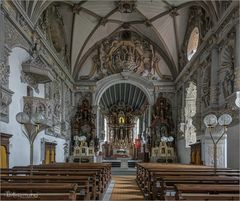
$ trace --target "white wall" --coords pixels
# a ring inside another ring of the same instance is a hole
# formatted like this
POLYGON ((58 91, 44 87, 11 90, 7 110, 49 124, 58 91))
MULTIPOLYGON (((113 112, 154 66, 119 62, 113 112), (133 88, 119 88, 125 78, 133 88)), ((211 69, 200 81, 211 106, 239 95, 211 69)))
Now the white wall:
POLYGON ((227 167, 235 169, 239 169, 240 167, 240 131, 240 124, 236 125, 232 127, 229 127, 227 133, 227 167))
MULTIPOLYGON (((6 133, 13 135, 10 139, 10 146, 9 167, 20 165, 29 165, 30 159, 30 147, 29 143, 27 139, 22 132, 20 124, 15 119, 17 113, 23 111, 23 96, 27 96, 27 84, 21 82, 20 78, 21 74, 21 66, 22 62, 27 60, 29 58, 29 54, 25 50, 21 48, 14 48, 11 53, 9 57, 10 73, 9 83, 9 87, 14 93, 12 97, 12 102, 9 108, 9 123, 0 122, 0 131, 6 133)), ((64 162, 63 144, 65 143, 65 140, 46 135, 45 135, 43 130, 37 137, 34 143, 34 164, 41 164, 41 139, 42 137, 46 138, 49 142, 53 142, 53 141, 57 143, 56 150, 56 162, 64 162)), ((39 85, 40 94, 34 92, 34 96, 40 97, 44 97, 44 85, 39 85)))
POLYGON ((190 164, 190 160, 191 150, 190 148, 186 148, 186 143, 184 138, 183 138, 177 141, 177 146, 178 162, 181 163, 186 164, 190 164))
MULTIPOLYGON (((227 159, 227 167, 230 168, 235 169, 239 169, 240 167, 240 123, 236 125, 228 128, 227 133, 226 141, 227 141, 226 151, 227 159)), ((185 163, 189 164, 190 162, 190 148, 185 148, 185 139, 179 139, 177 143, 177 147, 179 163, 185 163)), ((207 164, 207 158, 208 156, 206 142, 206 136, 198 136, 198 138, 203 138, 201 139, 202 143, 202 156, 203 164, 211 165, 212 164, 207 164)), ((222 141, 218 143, 218 152, 220 151, 221 147, 220 148, 221 142, 224 140, 220 140, 222 141)), ((208 136, 209 140, 209 144, 212 145, 212 139, 211 141, 209 134, 208 136)))

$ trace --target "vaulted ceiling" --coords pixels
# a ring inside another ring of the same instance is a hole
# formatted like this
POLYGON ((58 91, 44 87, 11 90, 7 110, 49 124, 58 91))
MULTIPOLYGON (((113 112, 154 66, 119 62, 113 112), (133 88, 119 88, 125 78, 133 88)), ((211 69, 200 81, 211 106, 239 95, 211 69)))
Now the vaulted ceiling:
POLYGON ((21 3, 26 11, 32 22, 36 24, 44 11, 52 4, 56 5, 62 17, 64 29, 66 35, 65 40, 70 53, 70 62, 72 74, 76 74, 84 63, 86 59, 96 47, 103 39, 119 30, 126 29, 136 32, 154 43, 168 67, 175 73, 174 78, 179 73, 178 58, 184 38, 188 19, 189 7, 196 5, 203 7, 210 15, 213 21, 216 22, 219 15, 214 1, 168 0, 140 0, 134 1, 134 8, 128 13, 121 12, 119 1, 107 0, 109 1, 99 1, 94 0, 84 1, 79 0, 71 1, 51 1, 47 0, 37 1, 32 1, 28 0, 21 3))
POLYGON ((140 111, 147 103, 147 98, 143 91, 137 87, 133 85, 126 83, 119 83, 121 84, 116 84, 108 88, 104 93, 101 98, 100 102, 100 106, 103 111, 108 112, 112 106, 117 105, 120 103, 125 104, 123 105, 130 106, 136 113, 136 111, 140 111))

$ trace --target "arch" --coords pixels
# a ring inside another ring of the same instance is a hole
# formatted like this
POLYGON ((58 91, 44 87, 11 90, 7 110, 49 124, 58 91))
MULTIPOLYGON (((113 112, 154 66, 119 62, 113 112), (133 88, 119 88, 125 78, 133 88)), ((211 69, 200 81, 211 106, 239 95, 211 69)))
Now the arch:
POLYGON ((115 74, 107 77, 97 82, 96 92, 94 95, 93 101, 93 105, 98 106, 100 102, 102 96, 107 89, 112 86, 116 84, 123 83, 128 83, 133 85, 137 87, 141 90, 143 91, 143 92, 146 96, 149 104, 152 105, 154 104, 154 99, 152 94, 150 93, 154 90, 153 89, 154 86, 148 81, 131 74, 127 73, 122 73, 118 74, 115 74))

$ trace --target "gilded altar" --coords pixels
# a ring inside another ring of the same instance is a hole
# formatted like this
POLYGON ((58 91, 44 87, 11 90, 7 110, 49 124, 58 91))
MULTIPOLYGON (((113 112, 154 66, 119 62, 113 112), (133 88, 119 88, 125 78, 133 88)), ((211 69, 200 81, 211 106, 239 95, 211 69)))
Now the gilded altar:
POLYGON ((78 157, 92 157, 98 150, 99 143, 95 133, 95 116, 92 112, 92 108, 89 102, 89 100, 85 99, 83 99, 81 104, 78 105, 77 111, 73 119, 72 120, 72 126, 71 147, 71 156, 78 157))
POLYGON ((176 158, 175 150, 174 133, 174 125, 172 117, 172 107, 169 100, 165 98, 160 95, 157 100, 153 107, 152 121, 151 126, 151 135, 149 136, 150 140, 149 145, 151 153, 151 161, 154 162, 174 162, 176 158), (168 139, 172 139, 169 142, 168 139))
POLYGON ((134 121, 134 117, 135 115, 131 106, 127 105, 121 102, 116 105, 114 105, 110 108, 108 113, 107 114, 108 123, 109 131, 109 138, 108 140, 109 144, 106 144, 106 149, 108 146, 108 153, 105 153, 105 156, 108 156, 114 158, 130 158, 132 157, 134 153, 134 149, 133 144, 134 136, 133 129, 135 125, 134 121))

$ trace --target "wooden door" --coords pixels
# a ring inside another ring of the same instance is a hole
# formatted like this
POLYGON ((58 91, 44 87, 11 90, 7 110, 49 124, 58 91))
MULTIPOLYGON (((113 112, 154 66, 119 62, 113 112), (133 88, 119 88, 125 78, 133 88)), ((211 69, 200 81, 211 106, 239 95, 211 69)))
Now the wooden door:
POLYGON ((1 154, 0 167, 1 168, 8 168, 8 159, 7 161, 8 156, 6 147, 3 145, 1 145, 1 149, 0 150, 1 154))
POLYGON ((45 142, 45 158, 44 163, 47 164, 53 163, 57 161, 55 161, 56 148, 56 144, 52 143, 45 142))

